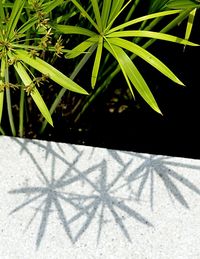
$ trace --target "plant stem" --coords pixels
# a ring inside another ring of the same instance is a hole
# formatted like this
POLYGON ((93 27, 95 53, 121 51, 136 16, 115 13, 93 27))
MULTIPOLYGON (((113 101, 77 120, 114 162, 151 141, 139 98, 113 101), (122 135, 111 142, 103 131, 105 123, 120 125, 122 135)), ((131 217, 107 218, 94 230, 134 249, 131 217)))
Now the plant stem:
POLYGON ((0 21, 1 23, 0 28, 2 25, 2 23, 5 18, 5 13, 4 12, 2 0, 0 0, 0 21))
POLYGON ((0 129, 0 133, 5 136, 6 135, 3 129, 2 128, 1 126, 0 129))
POLYGON ((129 21, 138 4, 140 3, 140 0, 136 0, 132 6, 128 14, 125 19, 125 22, 129 21))
MULTIPOLYGON (((93 45, 89 50, 84 56, 78 64, 74 70, 70 77, 70 79, 74 80, 77 75, 81 70, 84 66, 92 54, 94 52, 95 48, 93 45)), ((63 96, 67 90, 68 89, 62 88, 51 106, 50 111, 51 116, 60 102, 63 96)), ((47 121, 45 120, 42 124, 42 126, 39 133, 42 134, 44 131, 47 125, 47 121)))
POLYGON ((8 87, 6 90, 6 94, 7 108, 9 120, 10 125, 12 134, 14 136, 16 136, 16 132, 14 123, 12 110, 11 101, 10 89, 8 87))
MULTIPOLYGON (((16 136, 16 132, 14 122, 12 110, 11 98, 10 89, 8 88, 6 88, 6 96, 7 108, 9 120, 11 131, 13 136, 16 136)), ((5 82, 8 86, 9 84, 9 73, 7 64, 6 63, 5 72, 5 82)))
POLYGON ((24 129, 24 106, 25 96, 25 92, 23 88, 24 87, 21 87, 20 94, 20 98, 19 113, 19 136, 22 137, 23 137, 24 129))
MULTIPOLYGON (((6 65, 5 62, 5 58, 2 58, 1 60, 1 64, 0 79, 0 84, 4 83, 5 81, 5 69, 6 65)), ((1 124, 2 116, 3 112, 4 98, 4 91, 1 91, 0 94, 0 126, 1 124)))

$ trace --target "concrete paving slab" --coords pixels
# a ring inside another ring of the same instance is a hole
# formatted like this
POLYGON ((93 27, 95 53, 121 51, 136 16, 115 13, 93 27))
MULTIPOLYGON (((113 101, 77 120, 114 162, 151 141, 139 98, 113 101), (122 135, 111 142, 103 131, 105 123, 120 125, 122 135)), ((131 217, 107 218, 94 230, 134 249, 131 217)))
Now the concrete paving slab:
POLYGON ((189 259, 200 259, 200 160, 183 158, 96 148, 85 146, 8 137, 0 137, 0 259, 59 259, 63 258, 74 259, 134 259, 189 259))

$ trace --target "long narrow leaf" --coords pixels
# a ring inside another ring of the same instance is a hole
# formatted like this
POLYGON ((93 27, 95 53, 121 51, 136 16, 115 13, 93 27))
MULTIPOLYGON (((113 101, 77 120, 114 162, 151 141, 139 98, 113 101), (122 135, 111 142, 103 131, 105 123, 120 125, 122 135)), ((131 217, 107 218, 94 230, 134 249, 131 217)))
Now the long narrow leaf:
POLYGON ((151 1, 150 6, 149 13, 154 13, 162 10, 163 8, 169 0, 151 0, 150 3, 151 1))
POLYGON ((99 40, 97 48, 96 55, 93 67, 91 80, 91 84, 92 88, 94 88, 96 84, 98 74, 100 65, 101 57, 102 57, 103 41, 103 37, 101 36, 99 36, 99 40))
POLYGON ((97 34, 92 31, 81 27, 76 26, 64 25, 55 25, 55 29, 59 32, 60 32, 64 34, 74 34, 83 35, 87 36, 92 37, 96 35, 97 34))
POLYGON ((44 101, 37 88, 35 86, 33 90, 30 94, 38 108, 48 123, 52 126, 53 126, 53 122, 51 116, 51 115, 44 101))
POLYGON ((116 14, 113 18, 113 19, 110 20, 108 24, 106 29, 104 30, 108 31, 110 29, 114 22, 117 18, 124 10, 131 2, 133 0, 129 0, 116 14))
POLYGON ((15 0, 12 10, 10 18, 8 22, 7 27, 6 34, 7 32, 7 36, 10 40, 13 37, 14 33, 14 31, 18 22, 22 11, 25 3, 25 0, 15 0))
POLYGON ((83 94, 87 94, 87 92, 77 84, 58 70, 46 62, 39 58, 38 57, 32 58, 27 51, 21 50, 16 50, 15 53, 16 57, 20 60, 34 68, 39 71, 45 75, 46 75, 52 80, 56 82, 56 83, 69 90, 72 91, 83 94))
POLYGON ((134 98, 135 98, 131 84, 128 76, 127 75, 127 74, 123 65, 118 57, 117 52, 116 54, 115 50, 108 40, 106 39, 104 46, 115 58, 117 61, 122 72, 124 76, 130 91, 133 97, 134 98))
MULTIPOLYGON (((128 56, 123 49, 110 43, 115 52, 120 63, 120 66, 123 67, 126 73, 134 86, 143 99, 153 108, 156 112, 161 113, 161 112, 151 92, 144 79, 134 64, 128 56)), ((107 43, 105 43, 105 47, 110 51, 110 49, 107 43)), ((111 54, 113 54, 112 51, 111 54)))
POLYGON ((99 5, 97 0, 91 0, 93 8, 93 9, 95 16, 96 21, 99 28, 100 33, 102 30, 102 23, 100 14, 99 5))
POLYGON ((195 7, 195 9, 191 11, 189 15, 186 29, 185 38, 187 40, 188 40, 191 34, 192 29, 195 16, 197 10, 195 7))
POLYGON ((63 2, 64 4, 64 0, 55 0, 51 1, 47 2, 49 3, 44 3, 43 8, 43 12, 47 14, 51 12, 53 10, 58 6, 60 6, 63 2))
MULTIPOLYGON (((33 91, 30 93, 32 97, 38 108, 44 117, 49 123, 49 124, 53 126, 53 122, 49 111, 44 101, 36 87, 34 85, 33 91)), ((26 87, 30 85, 33 85, 33 83, 31 79, 23 65, 19 62, 17 62, 14 66, 14 67, 18 74, 25 86, 26 87)))
POLYGON ((102 25, 103 29, 107 28, 106 27, 109 16, 110 13, 112 0, 104 0, 103 2, 103 6, 101 15, 102 25))
POLYGON ((132 42, 119 38, 112 38, 109 40, 111 44, 113 44, 130 51, 138 56, 143 59, 167 77, 169 78, 176 83, 182 85, 184 85, 176 76, 166 65, 153 55, 149 52, 143 48, 132 42))
POLYGON ((97 31, 99 31, 99 27, 98 26, 93 20, 91 17, 79 3, 75 0, 71 0, 72 3, 77 7, 84 17, 86 17, 91 24, 95 27, 97 31))
POLYGON ((36 16, 34 16, 26 22, 18 29, 18 33, 22 35, 23 34, 28 31, 31 27, 37 23, 38 19, 36 16))
POLYGON ((108 23, 110 23, 118 13, 122 7, 124 3, 124 0, 117 0, 119 1, 113 0, 112 3, 112 5, 109 17, 108 23))
POLYGON ((0 27, 1 29, 2 23, 5 19, 5 15, 3 5, 2 0, 0 0, 0 23, 1 21, 0 27))
POLYGON ((129 31, 128 30, 126 31, 120 31, 114 32, 110 34, 109 34, 105 37, 144 37, 157 39, 171 42, 176 43, 192 46, 200 46, 200 45, 189 41, 187 39, 183 39, 175 36, 163 33, 158 32, 148 31, 133 30, 129 31))
MULTIPOLYGON (((195 7, 195 9, 191 11, 188 17, 188 20, 185 34, 185 38, 187 41, 190 37, 192 30, 194 20, 197 9, 195 7)), ((186 47, 186 44, 185 45, 186 47)))
POLYGON ((195 8, 199 7, 199 4, 197 4, 198 0, 196 2, 196 3, 192 0, 178 0, 180 1, 174 0, 170 0, 166 5, 167 8, 176 9, 182 9, 195 8))
POLYGON ((67 53, 65 57, 68 58, 73 58, 77 57, 81 54, 82 54, 93 45, 97 45, 99 38, 98 34, 97 36, 92 37, 88 39, 81 43, 77 46, 67 53))
POLYGON ((162 17, 170 15, 177 14, 181 12, 181 10, 172 10, 168 11, 164 11, 151 14, 140 17, 127 22, 119 25, 120 26, 113 27, 115 28, 110 29, 108 33, 114 32, 120 30, 137 23, 151 19, 158 18, 158 17, 162 17))

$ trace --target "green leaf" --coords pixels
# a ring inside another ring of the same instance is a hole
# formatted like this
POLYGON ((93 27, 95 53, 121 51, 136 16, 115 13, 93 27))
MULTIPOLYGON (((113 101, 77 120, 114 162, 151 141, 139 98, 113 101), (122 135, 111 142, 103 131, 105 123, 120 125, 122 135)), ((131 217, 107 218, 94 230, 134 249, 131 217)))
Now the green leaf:
POLYGON ((174 0, 169 0, 167 4, 166 5, 167 8, 176 9, 183 9, 192 8, 196 8, 200 6, 200 4, 197 4, 197 0, 195 3, 193 0, 178 0, 180 1, 174 0))
POLYGON ((59 32, 63 33, 64 34, 74 34, 83 35, 87 36, 92 37, 96 35, 97 34, 92 31, 81 27, 66 25, 55 25, 55 29, 59 32))
POLYGON ((53 126, 53 122, 49 111, 44 101, 36 87, 33 83, 33 82, 27 72, 23 65, 18 61, 14 66, 14 67, 22 81, 26 87, 32 85, 33 87, 33 91, 30 93, 35 103, 42 114, 47 121, 51 126, 53 126))
POLYGON ((141 47, 134 43, 123 39, 117 38, 113 38, 109 39, 109 41, 110 43, 118 46, 130 51, 138 56, 143 59, 154 67, 167 77, 169 78, 176 83, 182 85, 184 85, 176 76, 166 65, 153 55, 149 52, 141 47))
POLYGON ((150 9, 149 8, 149 13, 154 13, 162 10, 163 8, 169 0, 151 0, 150 9))
POLYGON ((102 57, 103 41, 103 37, 101 36, 99 36, 99 40, 97 48, 96 55, 93 67, 91 80, 91 84, 92 88, 94 88, 96 84, 98 74, 100 65, 101 57, 102 57))
POLYGON ((33 90, 30 94, 38 108, 44 117, 51 126, 53 126, 53 122, 49 111, 44 101, 37 88, 35 86, 33 90))
POLYGON ((104 0, 103 2, 103 6, 101 16, 103 30, 105 29, 107 24, 111 8, 111 6, 112 0, 104 0))
POLYGON ((120 8, 114 17, 110 20, 109 21, 109 22, 105 30, 107 32, 112 26, 114 22, 117 18, 124 10, 131 2, 133 0, 129 0, 124 6, 120 8))
POLYGON ((99 38, 99 36, 97 35, 95 36, 90 38, 84 41, 78 45, 66 54, 65 57, 71 59, 69 58, 73 58, 77 57, 82 54, 93 45, 97 45, 99 38))
POLYGON ((0 0, 0 28, 2 28, 3 24, 2 26, 3 22, 4 20, 5 22, 5 13, 4 12, 2 0, 0 0))
POLYGON ((108 37, 114 37, 112 38, 119 37, 144 37, 157 39, 171 42, 176 43, 192 46, 200 46, 200 45, 189 41, 186 39, 184 39, 171 35, 159 32, 148 31, 138 30, 134 30, 128 31, 129 30, 125 31, 119 31, 111 33, 105 36, 108 37))
POLYGON ((108 31, 108 33, 114 32, 120 30, 137 23, 142 22, 147 20, 170 15, 177 14, 181 12, 181 10, 171 10, 169 11, 164 11, 151 14, 140 17, 129 21, 113 28, 108 31))
POLYGON ((7 28, 6 33, 8 38, 11 39, 14 35, 14 31, 21 15, 21 13, 23 9, 25 2, 25 0, 15 0, 12 10, 11 15, 7 24, 7 28))
POLYGON ((102 31, 102 23, 100 14, 99 5, 97 1, 98 0, 91 0, 93 8, 93 9, 95 16, 96 21, 100 32, 102 31))
POLYGON ((119 1, 114 0, 113 2, 112 0, 112 5, 109 17, 108 23, 110 23, 120 11, 120 10, 122 7, 124 3, 124 0, 117 0, 119 1))
POLYGON ((197 9, 195 9, 197 8, 193 9, 190 13, 188 17, 188 19, 185 35, 185 39, 188 40, 191 34, 192 29, 195 16, 196 12, 197 9))
POLYGON ((134 99, 135 99, 135 98, 131 84, 126 72, 124 67, 119 58, 118 57, 117 52, 116 54, 115 50, 108 40, 106 38, 106 41, 104 45, 110 53, 114 56, 117 61, 122 72, 124 76, 130 91, 134 99))
POLYGON ((18 33, 20 34, 24 34, 25 33, 33 26, 37 23, 38 19, 35 15, 34 17, 33 17, 26 22, 18 29, 18 33))
POLYGON ((62 5, 64 2, 64 0, 52 0, 54 1, 49 1, 49 2, 44 4, 43 7, 43 12, 47 14, 48 14, 54 9, 58 6, 62 5))
POLYGON ((76 92, 82 94, 88 94, 86 91, 73 81, 58 70, 46 62, 41 59, 37 57, 34 58, 30 57, 29 52, 22 50, 16 50, 15 53, 15 57, 16 55, 17 59, 21 60, 25 63, 29 65, 39 71, 43 74, 46 75, 52 80, 63 87, 71 91, 76 92))
POLYGON ((100 32, 99 29, 98 25, 97 25, 91 17, 79 3, 75 0, 71 0, 72 3, 76 6, 83 16, 87 18, 90 23, 95 27, 93 28, 97 28, 95 29, 100 32))
POLYGON ((118 60, 120 67, 122 67, 130 80, 138 92, 141 96, 156 112, 161 113, 161 112, 149 88, 144 79, 134 64, 122 48, 119 47, 112 44, 109 39, 110 44, 112 47, 114 51, 114 54, 108 43, 105 43, 105 47, 110 51, 112 55, 114 55, 117 60, 118 60))

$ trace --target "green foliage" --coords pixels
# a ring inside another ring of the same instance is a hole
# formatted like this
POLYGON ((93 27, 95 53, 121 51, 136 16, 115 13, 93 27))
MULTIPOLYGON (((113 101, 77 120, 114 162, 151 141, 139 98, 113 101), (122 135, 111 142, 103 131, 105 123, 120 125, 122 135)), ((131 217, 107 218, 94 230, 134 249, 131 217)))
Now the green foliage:
POLYGON ((150 8, 150 12, 156 12, 160 10, 171 9, 180 9, 193 8, 197 8, 199 6, 198 1, 199 0, 151 0, 150 8))
POLYGON ((119 72, 123 73, 125 81, 133 98, 135 98, 135 89, 155 112, 161 113, 157 103, 144 77, 136 66, 135 58, 138 57, 146 62, 172 81, 180 85, 185 85, 170 68, 148 50, 149 46, 157 40, 161 40, 185 46, 199 46, 189 40, 196 10, 200 7, 198 1, 192 0, 150 0, 148 6, 144 0, 127 1, 123 0, 91 0, 87 1, 75 0, 68 1, 62 0, 26 0, 4 1, 0 0, 0 57, 1 61, 0 80, 0 132, 4 133, 1 122, 5 112, 3 108, 5 101, 12 134, 23 136, 25 129, 25 114, 32 111, 26 99, 31 97, 45 119, 39 132, 43 132, 47 124, 54 125, 51 116, 68 90, 71 92, 68 99, 69 104, 77 93, 81 94, 80 100, 69 113, 73 113, 78 110, 75 121, 82 115, 100 93, 106 90, 112 80, 119 72), (89 60, 92 64, 90 80, 89 94, 73 80, 86 66, 89 60), (186 30, 185 39, 167 33, 173 28, 178 25, 188 17, 188 24, 186 30), (20 89, 18 133, 16 132, 15 125, 18 117, 13 113, 11 95, 16 102, 16 93, 20 89), (48 99, 55 98, 50 108, 48 108, 45 99, 52 94, 48 91, 49 81, 54 85, 54 96, 48 99), (71 68, 61 69, 62 62, 69 63, 71 68), (55 85, 63 87, 58 92, 55 85), (73 71, 68 78, 69 71, 73 71), (45 91, 43 85, 47 86, 45 91))
MULTIPOLYGON (((182 11, 180 10, 171 10, 154 13, 147 15, 121 23, 117 26, 114 25, 117 19, 126 9, 131 2, 124 4, 124 1, 118 1, 117 6, 115 1, 109 1, 103 0, 102 7, 98 6, 98 0, 92 0, 92 11, 88 12, 77 0, 71 0, 77 8, 84 16, 87 19, 91 26, 86 26, 93 28, 89 30, 85 28, 74 26, 64 25, 57 25, 56 29, 62 33, 69 34, 75 34, 88 36, 88 38, 80 43, 69 52, 66 54, 66 58, 74 58, 86 52, 92 46, 96 47, 96 52, 91 77, 91 85, 93 89, 97 82, 98 75, 104 48, 108 50, 117 61, 131 92, 134 97, 132 86, 133 85, 146 102, 157 112, 161 113, 159 108, 148 86, 143 77, 125 51, 128 51, 141 58, 146 61, 155 68, 173 81, 183 86, 183 84, 172 71, 157 58, 149 52, 143 47, 133 42, 133 37, 144 37, 164 40, 176 43, 185 44, 195 46, 197 45, 171 35, 156 32, 149 30, 148 31, 139 29, 137 30, 125 30, 131 26, 132 26, 142 22, 146 22, 153 19, 163 18, 166 16, 178 14, 182 11), (122 38, 131 38, 126 40, 122 38)), ((161 7, 161 4, 158 0, 153 6, 152 11, 161 7)), ((177 7, 172 1, 165 1, 165 6, 170 5, 177 7)), ((181 9, 184 8, 186 0, 182 4, 181 9)))
MULTIPOLYGON (((2 116, 4 97, 4 90, 6 90, 7 98, 8 113, 12 132, 13 135, 16 135, 11 106, 10 93, 10 88, 21 88, 29 94, 30 94, 38 108, 46 120, 53 126, 53 122, 49 111, 44 101, 37 88, 40 84, 34 74, 34 70, 37 70, 42 73, 44 81, 48 78, 65 88, 71 91, 83 94, 88 94, 85 90, 47 62, 38 57, 40 50, 45 51, 54 51, 58 56, 58 46, 48 48, 51 43, 51 28, 48 23, 48 14, 64 1, 46 1, 44 5, 42 1, 27 1, 15 0, 11 8, 6 8, 6 4, 0 3, 0 51, 1 63, 0 114, 0 120, 2 116), (21 81, 16 84, 11 83, 10 78, 12 67, 14 67, 14 69, 21 81), (32 7, 36 11, 32 18, 29 12, 32 7), (33 33, 36 38, 31 38, 33 33), (22 18, 26 17, 26 21, 22 20, 22 18)), ((62 48, 60 48, 60 52, 63 52, 62 48)))

